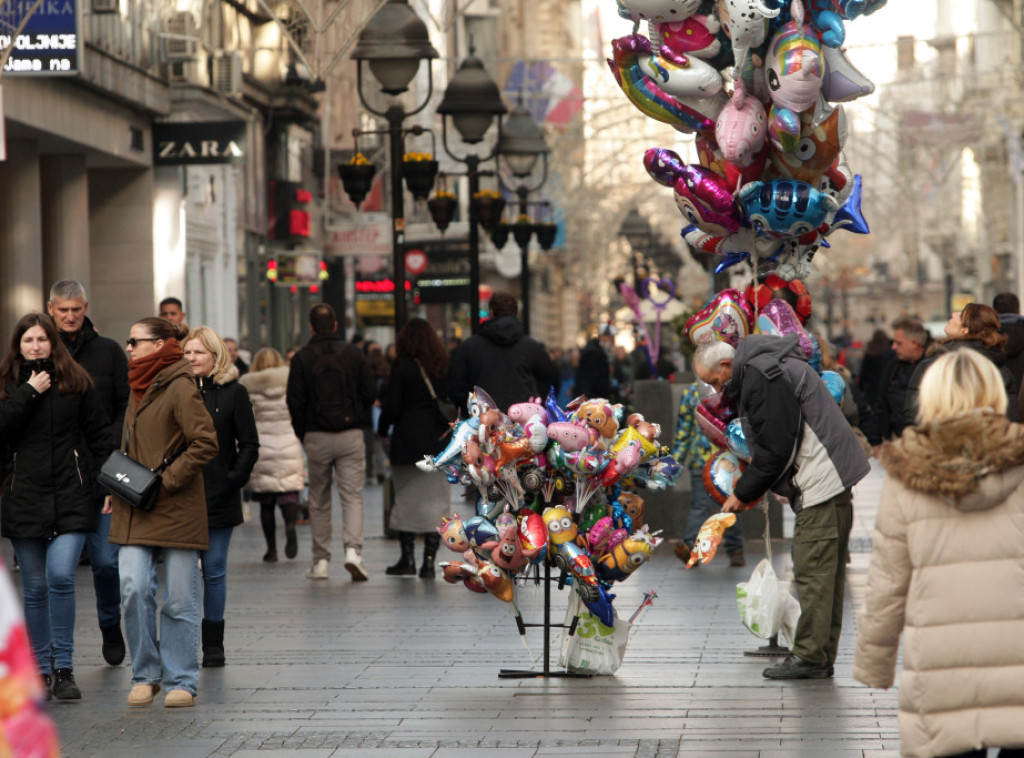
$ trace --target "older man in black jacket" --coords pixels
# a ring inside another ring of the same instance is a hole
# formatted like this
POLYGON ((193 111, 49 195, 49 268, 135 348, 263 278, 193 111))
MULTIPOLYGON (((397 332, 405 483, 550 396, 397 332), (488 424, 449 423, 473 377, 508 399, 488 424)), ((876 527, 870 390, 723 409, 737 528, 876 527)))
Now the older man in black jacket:
POLYGON ((798 336, 753 335, 741 340, 737 349, 721 341, 699 346, 693 360, 697 376, 734 401, 751 451, 751 460, 721 510, 734 513, 754 504, 770 489, 789 498, 796 517, 792 548, 794 580, 801 608, 792 653, 783 663, 764 670, 763 677, 774 679, 819 679, 832 677, 841 629, 845 583, 845 561, 852 522, 852 486, 869 472, 870 466, 842 412, 801 349, 798 336))
MULTIPOLYGON (((129 395, 127 359, 124 350, 116 341, 98 334, 87 314, 89 304, 83 284, 73 280, 61 280, 50 288, 47 310, 71 355, 92 377, 102 405, 111 423, 112 437, 120 443, 124 417, 129 395)), ((101 514, 104 496, 96 499, 97 529, 88 535, 86 543, 93 575, 99 624, 103 638, 102 655, 108 664, 116 666, 123 661, 126 651, 121 626, 118 546, 108 542, 111 514, 101 514)))

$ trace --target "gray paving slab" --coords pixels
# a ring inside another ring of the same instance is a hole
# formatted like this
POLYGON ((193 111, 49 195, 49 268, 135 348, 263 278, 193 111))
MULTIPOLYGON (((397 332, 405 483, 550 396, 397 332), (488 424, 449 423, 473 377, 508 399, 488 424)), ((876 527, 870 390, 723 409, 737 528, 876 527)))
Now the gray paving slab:
MULTIPOLYGON (((81 702, 56 704, 51 708, 67 756, 133 756, 340 758, 375 755, 407 758, 481 756, 711 756, 715 758, 837 757, 890 758, 898 754, 897 691, 871 691, 850 680, 857 611, 861 607, 881 473, 877 469, 855 492, 855 549, 850 566, 844 630, 834 681, 772 683, 759 674, 773 660, 742 655, 764 644, 740 625, 735 604, 735 583, 746 579, 764 552, 763 540, 747 542, 747 569, 730 569, 722 560, 687 572, 666 544, 635 576, 615 588, 620 616, 628 617, 651 588, 659 595, 632 631, 624 662, 614 677, 498 679, 499 668, 542 670, 542 632, 528 631, 529 654, 515 630, 511 606, 442 582, 388 579, 382 572, 397 556, 397 544, 382 538, 380 487, 366 489, 367 535, 364 553, 371 581, 354 584, 339 566, 327 582, 308 582, 309 527, 299 527, 300 559, 264 565, 260 524, 252 520, 235 530, 229 562, 225 669, 203 669, 196 708, 173 712, 160 707, 127 709, 130 668, 103 665, 89 570, 79 570, 75 673, 84 695, 81 702)), ((518 604, 526 621, 541 621, 543 606, 541 589, 530 583, 519 591, 518 604)), ((773 540, 773 565, 783 579, 792 570, 787 541, 773 540)), ((552 617, 562 620, 568 594, 555 591, 552 617)), ((553 671, 562 634, 557 630, 551 637, 553 671)))

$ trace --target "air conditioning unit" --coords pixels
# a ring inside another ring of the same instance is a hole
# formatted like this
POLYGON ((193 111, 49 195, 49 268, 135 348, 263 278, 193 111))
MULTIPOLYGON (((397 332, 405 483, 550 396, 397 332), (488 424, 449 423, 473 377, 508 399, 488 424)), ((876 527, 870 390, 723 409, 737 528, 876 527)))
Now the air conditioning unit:
POLYGON ((165 60, 169 62, 195 59, 198 51, 198 34, 194 17, 191 12, 175 12, 166 19, 162 36, 165 60))
POLYGON ((240 53, 236 51, 218 51, 213 54, 211 70, 211 86, 216 91, 229 96, 240 96, 242 88, 242 62, 240 53))
POLYGON ((120 0, 91 0, 91 10, 93 14, 108 13, 115 13, 120 11, 120 0))
POLYGON ((168 67, 168 78, 170 82, 177 83, 184 83, 198 85, 206 85, 200 74, 199 63, 195 60, 182 60, 178 61, 170 61, 168 67))

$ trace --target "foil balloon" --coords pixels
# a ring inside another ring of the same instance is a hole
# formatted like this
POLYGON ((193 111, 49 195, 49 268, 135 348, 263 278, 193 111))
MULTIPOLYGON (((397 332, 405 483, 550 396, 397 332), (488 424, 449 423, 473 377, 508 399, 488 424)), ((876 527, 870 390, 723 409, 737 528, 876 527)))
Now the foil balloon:
POLYGON ((559 468, 580 476, 587 477, 600 474, 608 464, 608 458, 600 451, 586 449, 576 452, 566 452, 558 444, 552 444, 549 457, 555 464, 559 468))
POLYGON ((688 223, 694 225, 711 234, 732 234, 740 228, 741 220, 733 198, 732 190, 725 180, 713 172, 701 166, 684 166, 673 187, 677 207, 688 223))
POLYGON ((644 155, 644 166, 650 177, 663 186, 672 187, 678 177, 686 166, 680 157, 675 151, 665 148, 649 148, 644 155))
POLYGON ((722 450, 710 457, 705 464, 702 476, 705 487, 712 498, 721 505, 734 493, 735 484, 742 474, 745 464, 733 453, 727 450, 722 450))
POLYGON ((540 397, 531 398, 528 402, 517 403, 510 406, 507 415, 514 422, 524 425, 535 416, 539 417, 542 423, 548 423, 547 410, 540 397))
POLYGON ((791 151, 772 150, 769 154, 770 170, 765 174, 770 178, 788 178, 817 186, 821 178, 839 157, 846 137, 846 117, 842 108, 836 108, 820 125, 813 125, 811 114, 802 114, 797 147, 791 151))
POLYGON ((821 373, 821 378, 833 399, 841 406, 846 392, 846 383, 841 374, 834 371, 828 370, 821 373))
POLYGON ((838 230, 844 229, 853 233, 868 234, 870 230, 861 210, 862 190, 861 174, 853 176, 852 189, 848 198, 832 219, 828 232, 829 235, 838 230))
POLYGON ((752 457, 743 427, 740 419, 734 419, 726 426, 725 437, 728 450, 741 460, 749 463, 752 457))
POLYGON ((820 91, 823 69, 821 45, 812 28, 804 23, 804 10, 801 0, 794 0, 791 4, 791 20, 782 25, 772 38, 765 57, 765 73, 772 102, 780 108, 798 113, 806 110, 814 105, 820 91))
POLYGON ((485 550, 490 549, 491 560, 494 565, 507 571, 517 571, 525 566, 531 558, 524 551, 519 538, 518 530, 514 528, 505 529, 498 542, 488 542, 481 546, 485 550))
POLYGON ((622 405, 612 405, 609 401, 602 399, 590 399, 580 404, 575 411, 575 420, 597 431, 601 438, 606 441, 615 437, 618 432, 622 409, 622 405))
POLYGON ((701 5, 703 0, 616 0, 618 13, 620 17, 636 22, 641 21, 662 22, 685 18, 697 12, 701 5))
POLYGON ((442 517, 442 525, 436 528, 441 537, 441 542, 448 548, 456 552, 461 553, 469 548, 470 544, 465 531, 463 521, 459 514, 453 512, 452 518, 442 517))
POLYGON ((757 331, 762 334, 768 334, 777 336, 798 335, 801 349, 809 361, 815 354, 814 347, 811 336, 802 326, 796 313, 790 304, 780 299, 773 299, 767 303, 757 318, 757 331))
POLYGON ((762 0, 717 0, 716 11, 724 29, 730 38, 734 55, 734 66, 733 79, 739 80, 737 73, 743 69, 750 49, 763 45, 767 37, 769 23, 768 19, 776 17, 780 14, 779 9, 770 7, 762 0))
POLYGON ((693 225, 683 227, 681 234, 689 246, 695 250, 715 255, 725 256, 740 255, 746 257, 769 258, 777 252, 781 245, 780 241, 760 235, 753 228, 742 228, 732 235, 712 235, 693 225))
POLYGON ((547 547, 548 531, 542 517, 532 510, 524 509, 519 518, 518 526, 521 544, 526 551, 540 550, 547 547))
POLYGON ((721 112, 716 122, 715 135, 718 146, 726 160, 737 166, 748 166, 753 163, 764 147, 767 135, 767 115, 763 106, 756 97, 748 96, 742 81, 737 79, 734 91, 727 105, 721 112))
POLYGON ((644 527, 624 540, 598 559, 596 569, 599 576, 602 580, 608 582, 625 580, 642 565, 649 560, 652 550, 663 540, 649 533, 644 527))
POLYGON ((696 540, 686 567, 688 569, 697 564, 707 564, 715 555, 724 535, 725 530, 735 524, 737 516, 733 513, 719 513, 713 515, 706 520, 699 530, 696 540))
POLYGON ((850 63, 844 51, 840 48, 826 47, 822 50, 824 65, 824 71, 821 87, 821 93, 829 102, 848 102, 869 94, 873 93, 875 88, 874 84, 850 63))
POLYGON ((550 388, 548 395, 545 401, 545 409, 547 412, 547 423, 559 422, 563 422, 567 420, 567 415, 563 409, 558 405, 554 388, 550 388))
POLYGON ((651 24, 651 38, 659 40, 657 47, 660 54, 671 57, 691 56, 704 60, 713 59, 722 52, 722 40, 720 36, 721 25, 715 14, 704 14, 696 13, 684 19, 673 19, 651 24))
POLYGON ((605 588, 601 586, 597 586, 595 592, 591 593, 589 597, 581 595, 584 603, 590 612, 606 627, 614 627, 615 619, 615 612, 611 602, 616 596, 608 593, 605 588))
POLYGON ((514 595, 514 586, 507 572, 495 565, 487 562, 481 562, 478 568, 478 575, 486 590, 503 602, 512 602, 514 595))
POLYGON ((745 217, 751 226, 761 233, 776 238, 794 237, 815 231, 825 223, 827 218, 840 208, 837 201, 829 195, 804 182, 781 179, 752 183, 741 188, 737 194, 737 199, 745 217))
POLYGON ((442 569, 442 576, 447 583, 455 584, 461 581, 469 590, 486 595, 487 591, 480 578, 476 567, 459 561, 439 562, 438 566, 442 569))
POLYGON ((547 425, 546 430, 547 437, 559 445, 561 449, 567 452, 575 452, 589 447, 597 442, 599 435, 597 431, 582 423, 565 421, 563 422, 555 422, 547 425))
POLYGON ((723 89, 723 80, 721 74, 709 63, 695 56, 675 53, 670 48, 662 48, 655 54, 652 48, 651 53, 638 53, 637 60, 640 71, 656 83, 663 92, 675 98, 702 98, 720 93, 723 89))
POLYGON ((702 399, 695 410, 695 418, 699 427, 711 443, 722 448, 727 446, 725 438, 725 429, 735 414, 722 394, 716 392, 702 399))
POLYGON ((470 548, 477 549, 487 542, 496 541, 498 537, 498 531, 491 521, 482 516, 475 516, 465 521, 464 526, 466 536, 470 548))
POLYGON ((677 98, 664 91, 656 80, 647 75, 640 66, 640 56, 650 56, 652 49, 650 41, 640 35, 631 35, 613 41, 613 58, 607 61, 616 81, 628 99, 644 114, 658 121, 669 124, 682 132, 696 132, 713 130, 715 120, 727 100, 724 90, 711 97, 677 98))
POLYGON ((591 502, 587 504, 577 518, 578 528, 583 532, 588 534, 588 543, 589 541, 589 531, 593 528, 596 523, 609 514, 608 504, 591 502))
POLYGON ((765 277, 763 282, 754 287, 748 286, 745 291, 744 298, 754 310, 759 311, 763 310, 770 300, 777 297, 795 301, 794 309, 802 325, 812 313, 812 303, 810 295, 802 281, 796 279, 787 281, 770 271, 765 277))
POLYGON ((585 550, 589 547, 585 537, 579 531, 578 527, 569 511, 562 506, 553 506, 548 508, 541 514, 548 532, 548 555, 553 558, 565 545, 570 544, 585 550))
POLYGON ((684 330, 690 340, 695 346, 717 340, 737 346, 740 340, 749 334, 753 316, 747 301, 739 291, 734 289, 725 289, 718 293, 704 306, 687 320, 684 330))
POLYGON ((598 556, 605 552, 608 546, 614 527, 612 516, 604 516, 595 523, 587 532, 587 539, 591 556, 598 556))
POLYGON ((663 491, 674 485, 683 472, 683 467, 672 455, 663 455, 641 464, 626 482, 639 487, 643 487, 652 491, 663 491))
POLYGON ((639 528, 644 525, 644 500, 638 495, 634 493, 621 493, 617 500, 618 504, 624 512, 624 517, 616 516, 616 526, 623 527, 625 522, 620 519, 626 518, 630 518, 632 526, 639 528))

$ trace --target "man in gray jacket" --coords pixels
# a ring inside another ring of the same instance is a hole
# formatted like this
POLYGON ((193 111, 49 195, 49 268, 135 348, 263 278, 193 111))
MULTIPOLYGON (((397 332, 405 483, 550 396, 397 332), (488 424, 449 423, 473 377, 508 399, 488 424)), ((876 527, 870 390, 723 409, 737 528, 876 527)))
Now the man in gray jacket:
POLYGON ((693 361, 697 376, 734 401, 753 457, 721 510, 734 513, 753 506, 769 489, 788 498, 797 518, 792 545, 794 580, 801 608, 792 653, 783 663, 763 670, 764 677, 774 679, 820 679, 832 677, 841 629, 846 557, 852 521, 852 488, 871 468, 842 412, 800 348, 798 336, 753 335, 741 341, 735 350, 728 343, 716 342, 700 346, 693 361))

